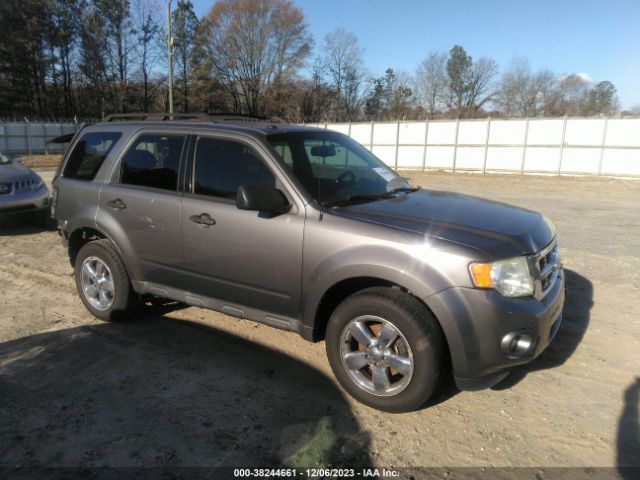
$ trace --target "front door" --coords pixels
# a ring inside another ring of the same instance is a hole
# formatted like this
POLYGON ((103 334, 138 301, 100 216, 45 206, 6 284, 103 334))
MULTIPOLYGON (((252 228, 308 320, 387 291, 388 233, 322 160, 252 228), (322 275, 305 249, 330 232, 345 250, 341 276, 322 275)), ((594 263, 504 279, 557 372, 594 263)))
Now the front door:
POLYGON ((244 142, 210 137, 198 137, 196 141, 192 165, 192 186, 183 199, 182 222, 185 273, 188 278, 188 289, 195 293, 222 301, 224 305, 247 307, 291 318, 298 318, 301 276, 304 210, 295 208, 286 214, 271 216, 258 211, 239 210, 235 204, 236 192, 240 185, 270 185, 281 189, 291 202, 291 198, 266 161, 255 149, 244 142))

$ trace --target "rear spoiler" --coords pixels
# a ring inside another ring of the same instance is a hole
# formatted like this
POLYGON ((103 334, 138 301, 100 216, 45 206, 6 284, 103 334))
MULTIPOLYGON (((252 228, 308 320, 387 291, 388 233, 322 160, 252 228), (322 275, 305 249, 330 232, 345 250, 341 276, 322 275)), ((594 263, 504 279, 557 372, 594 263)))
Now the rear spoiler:
POLYGON ((75 131, 74 133, 71 133, 56 137, 47 141, 46 140, 46 144, 63 144, 71 142, 71 141, 75 135, 75 131))

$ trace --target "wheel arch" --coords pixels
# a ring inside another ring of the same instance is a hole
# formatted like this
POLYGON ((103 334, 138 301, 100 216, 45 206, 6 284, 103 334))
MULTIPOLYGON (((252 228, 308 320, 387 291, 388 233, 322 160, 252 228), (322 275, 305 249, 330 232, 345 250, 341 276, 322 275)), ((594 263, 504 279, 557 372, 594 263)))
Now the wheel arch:
POLYGON ((83 246, 92 241, 103 239, 109 240, 122 260, 130 279, 133 279, 131 268, 118 244, 108 235, 103 231, 95 226, 85 226, 77 226, 68 236, 68 250, 69 260, 72 267, 75 265, 75 261, 78 253, 83 246))
POLYGON ((450 357, 448 342, 441 322, 432 310, 419 296, 412 294, 411 290, 395 282, 380 277, 364 276, 358 276, 340 280, 331 286, 323 295, 315 311, 315 315, 313 321, 313 331, 312 340, 317 342, 324 340, 329 319, 337 306, 348 297, 360 291, 373 287, 384 287, 397 289, 414 298, 433 316, 441 331, 444 339, 448 357, 450 357))

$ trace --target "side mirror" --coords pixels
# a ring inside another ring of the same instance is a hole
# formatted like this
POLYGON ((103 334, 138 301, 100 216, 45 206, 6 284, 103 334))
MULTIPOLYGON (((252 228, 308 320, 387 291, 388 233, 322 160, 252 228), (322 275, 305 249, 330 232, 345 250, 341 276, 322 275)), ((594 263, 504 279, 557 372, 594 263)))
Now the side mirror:
POLYGON ((284 194, 279 190, 271 186, 255 185, 243 185, 238 188, 236 199, 236 205, 238 209, 260 211, 274 213, 284 213, 290 210, 291 206, 288 202, 284 194))

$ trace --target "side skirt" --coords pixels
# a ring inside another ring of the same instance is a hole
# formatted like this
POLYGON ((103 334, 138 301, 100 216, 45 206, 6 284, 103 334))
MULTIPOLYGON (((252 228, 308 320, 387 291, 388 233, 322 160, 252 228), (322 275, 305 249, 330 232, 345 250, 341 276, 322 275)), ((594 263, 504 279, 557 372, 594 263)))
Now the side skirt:
POLYGON ((157 297, 170 299, 190 305, 216 311, 232 317, 249 320, 268 325, 281 330, 296 332, 305 339, 311 341, 313 337, 313 329, 305 326, 299 319, 281 316, 246 306, 233 304, 211 297, 195 294, 191 292, 146 281, 132 281, 133 287, 138 294, 149 294, 157 297))

